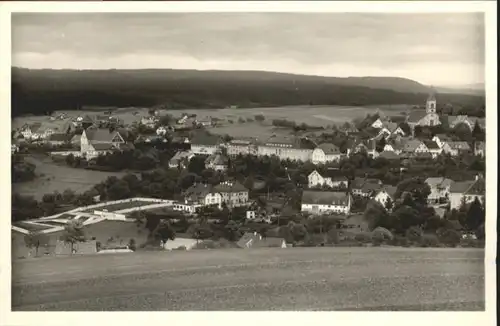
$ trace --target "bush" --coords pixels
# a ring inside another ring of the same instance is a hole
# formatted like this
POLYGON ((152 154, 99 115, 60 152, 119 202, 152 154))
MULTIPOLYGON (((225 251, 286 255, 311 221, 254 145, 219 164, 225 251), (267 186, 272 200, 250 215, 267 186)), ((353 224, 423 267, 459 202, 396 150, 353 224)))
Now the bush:
POLYGON ((394 236, 394 238, 388 243, 391 245, 396 246, 409 247, 409 242, 407 238, 402 236, 394 236))
POLYGON ((440 242, 449 247, 456 247, 461 241, 461 233, 453 229, 441 228, 436 231, 437 235, 440 242))
POLYGON ((423 232, 421 228, 414 226, 413 226, 406 230, 405 235, 408 240, 412 242, 418 242, 422 236, 423 234, 423 232))
POLYGON ((130 239, 129 244, 129 246, 128 244, 130 250, 135 251, 137 248, 135 239, 131 238, 133 239, 130 239))
POLYGON ((354 240, 355 240, 361 243, 369 243, 372 241, 372 237, 371 233, 366 232, 362 232, 355 235, 354 240))
POLYGON ((180 246, 171 250, 186 251, 187 249, 187 247, 183 246, 180 246))
POLYGON ((261 122, 265 120, 265 119, 264 115, 260 114, 256 115, 255 116, 255 120, 261 122))
POLYGON ((432 234, 424 234, 420 239, 420 243, 421 247, 440 247, 441 245, 437 236, 438 235, 432 234))

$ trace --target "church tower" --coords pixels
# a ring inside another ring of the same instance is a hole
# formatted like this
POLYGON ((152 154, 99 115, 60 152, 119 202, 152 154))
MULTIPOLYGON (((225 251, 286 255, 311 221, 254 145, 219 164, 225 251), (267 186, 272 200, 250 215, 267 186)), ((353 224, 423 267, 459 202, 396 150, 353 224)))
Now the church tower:
POLYGON ((427 114, 436 113, 436 101, 434 88, 433 90, 432 88, 428 98, 426 102, 426 112, 427 114))

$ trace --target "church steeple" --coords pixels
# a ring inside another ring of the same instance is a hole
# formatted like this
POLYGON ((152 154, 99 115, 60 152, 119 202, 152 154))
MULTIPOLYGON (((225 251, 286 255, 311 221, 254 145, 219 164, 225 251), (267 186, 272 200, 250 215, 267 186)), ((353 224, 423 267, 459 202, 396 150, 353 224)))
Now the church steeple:
POLYGON ((434 113, 436 113, 436 105, 435 90, 432 86, 431 89, 429 93, 429 95, 426 102, 426 110, 427 114, 434 113))

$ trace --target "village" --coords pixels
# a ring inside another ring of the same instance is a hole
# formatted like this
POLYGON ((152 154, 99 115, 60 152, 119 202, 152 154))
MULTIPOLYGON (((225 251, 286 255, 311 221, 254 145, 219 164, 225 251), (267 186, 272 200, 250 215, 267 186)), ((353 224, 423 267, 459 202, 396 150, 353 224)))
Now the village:
MULTIPOLYGON (((151 159, 153 164, 144 163, 152 172, 160 161, 165 162, 164 168, 180 178, 189 179, 186 184, 168 191, 129 191, 116 195, 94 189, 86 194, 87 200, 80 203, 106 207, 115 205, 113 201, 133 200, 132 195, 152 196, 134 209, 120 207, 115 211, 107 209, 91 210, 82 215, 75 214, 84 211, 81 206, 64 212, 39 210, 44 216, 13 217, 13 229, 22 237, 33 236, 33 231, 50 234, 64 231, 68 221, 80 221, 80 228, 104 221, 135 221, 159 209, 156 215, 169 216, 176 223, 182 215, 197 225, 223 222, 227 228, 239 230, 228 238, 234 241, 241 237, 244 247, 270 242, 282 246, 303 243, 309 238, 305 221, 319 218, 322 237, 315 246, 350 238, 369 243, 378 229, 380 242, 394 240, 394 233, 417 233, 417 238, 425 235, 431 224, 438 224, 434 229, 448 228, 460 234, 452 244, 457 245, 460 239, 483 237, 484 217, 485 183, 484 178, 485 136, 485 118, 464 115, 440 115, 434 91, 428 97, 423 108, 414 108, 404 116, 387 116, 379 111, 361 121, 336 126, 333 140, 326 130, 308 132, 306 127, 299 128, 293 123, 291 135, 274 135, 268 138, 228 135, 222 136, 210 132, 219 121, 199 118, 194 114, 183 114, 177 118, 163 114, 157 109, 150 109, 147 116, 137 116, 137 122, 127 125, 110 111, 94 116, 88 114, 71 118, 64 114, 54 114, 45 122, 26 124, 12 133, 12 155, 21 158, 40 151, 75 168, 99 168, 112 162, 151 159), (429 177, 404 174, 417 166, 429 166, 441 161, 456 162, 463 158, 474 159, 477 166, 469 179, 454 179, 434 170, 429 177), (272 176, 257 167, 247 173, 235 173, 237 164, 245 164, 245 170, 252 161, 274 159, 282 176, 272 176), (392 176, 387 178, 390 182, 358 173, 370 161, 392 176), (334 240, 329 240, 322 225, 328 216, 334 220, 329 228, 338 230, 334 240), (158 159, 158 154, 147 156, 139 153, 167 152, 167 159, 158 159), (284 222, 288 232, 268 232, 274 227, 279 230, 284 222), (199 174, 191 178, 186 173, 197 169, 199 174), (60 218, 69 214, 86 218, 60 218)), ((165 231, 166 236, 161 238, 161 247, 176 240, 183 248, 187 245, 172 235, 173 231, 165 231)), ((51 199, 54 206, 63 201, 62 190, 51 199)), ((78 205, 77 193, 62 207, 78 205)), ((199 229, 196 238, 191 231, 190 247, 199 243, 199 229)), ((215 234, 205 226, 206 239, 215 234)), ((273 121, 273 125, 283 125, 283 121, 273 121)), ((255 120, 263 121, 265 117, 256 116, 255 120)), ((146 179, 143 171, 140 179, 146 179)), ((107 241, 107 235, 99 241, 107 241)), ((157 187, 166 187, 163 182, 157 187)), ((170 221, 165 228, 172 227, 170 221)))

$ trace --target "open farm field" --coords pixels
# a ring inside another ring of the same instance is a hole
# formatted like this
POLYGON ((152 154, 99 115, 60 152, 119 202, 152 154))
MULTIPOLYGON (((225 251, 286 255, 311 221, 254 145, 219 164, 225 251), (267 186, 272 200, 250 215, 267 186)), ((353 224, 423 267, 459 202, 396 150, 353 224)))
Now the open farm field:
POLYGON ((20 194, 32 196, 36 199, 40 200, 44 194, 56 191, 62 192, 67 189, 71 189, 77 193, 83 192, 91 188, 96 184, 101 182, 110 176, 122 177, 126 172, 106 172, 83 169, 78 169, 56 164, 48 157, 36 157, 27 157, 25 160, 36 165, 36 170, 37 178, 32 181, 12 184, 12 191, 20 194))
POLYGON ((185 252, 138 252, 129 254, 99 255, 59 258, 46 258, 15 261, 12 267, 12 310, 35 311, 96 311, 117 310, 126 311, 209 310, 252 310, 256 311, 345 310, 445 310, 480 311, 485 309, 484 250, 471 249, 381 248, 321 248, 196 250, 185 252))

